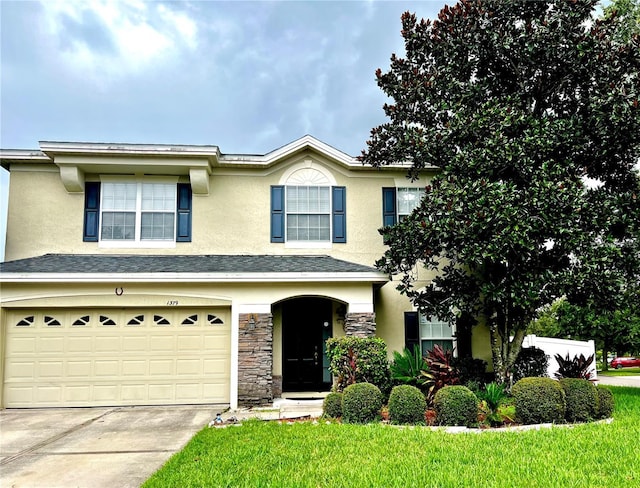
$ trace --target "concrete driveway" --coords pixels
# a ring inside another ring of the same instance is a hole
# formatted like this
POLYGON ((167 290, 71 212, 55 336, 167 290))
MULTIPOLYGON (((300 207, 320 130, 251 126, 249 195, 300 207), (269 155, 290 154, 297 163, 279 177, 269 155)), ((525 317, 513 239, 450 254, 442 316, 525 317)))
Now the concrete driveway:
POLYGON ((0 486, 7 488, 35 487, 40 488, 71 487, 104 488, 123 487, 138 487, 189 441, 194 434, 208 424, 222 408, 214 406, 167 406, 159 407, 68 408, 62 409, 13 409, 0 411, 0 486))

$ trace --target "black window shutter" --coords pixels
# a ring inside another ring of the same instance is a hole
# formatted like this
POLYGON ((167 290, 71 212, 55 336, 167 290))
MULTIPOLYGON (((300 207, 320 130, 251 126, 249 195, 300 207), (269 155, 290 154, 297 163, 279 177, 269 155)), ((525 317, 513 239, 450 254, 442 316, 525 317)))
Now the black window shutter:
POLYGON ((177 183, 177 214, 176 237, 176 242, 192 242, 192 191, 190 183, 177 183))
POLYGON ((396 188, 392 187, 386 187, 382 188, 383 198, 383 227, 394 225, 397 223, 396 202, 396 188))
POLYGON ((100 182, 85 182, 85 189, 84 221, 83 232, 83 242, 98 242, 99 238, 99 223, 100 201, 100 182))
POLYGON ((285 187, 280 185, 281 186, 271 186, 271 242, 278 243, 285 243, 285 213, 284 209, 285 203, 285 187))
POLYGON ((332 241, 335 243, 346 243, 346 188, 341 186, 332 187, 332 207, 333 231, 332 241))
POLYGON ((413 351, 413 349, 417 344, 420 348, 420 334, 419 327, 418 312, 405 312, 404 315, 405 343, 405 347, 411 351, 413 351))

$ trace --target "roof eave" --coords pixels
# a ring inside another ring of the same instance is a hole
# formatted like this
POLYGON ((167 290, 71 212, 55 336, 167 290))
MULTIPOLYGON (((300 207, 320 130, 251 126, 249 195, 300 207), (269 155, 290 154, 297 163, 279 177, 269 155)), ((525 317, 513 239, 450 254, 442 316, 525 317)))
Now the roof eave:
POLYGON ((246 273, 177 273, 173 272, 151 273, 3 273, 0 282, 4 284, 11 283, 136 283, 153 282, 194 283, 198 282, 215 283, 269 283, 278 282, 282 283, 293 282, 357 282, 384 283, 389 281, 389 276, 381 272, 373 271, 369 272, 268 272, 260 273, 256 272, 246 273))

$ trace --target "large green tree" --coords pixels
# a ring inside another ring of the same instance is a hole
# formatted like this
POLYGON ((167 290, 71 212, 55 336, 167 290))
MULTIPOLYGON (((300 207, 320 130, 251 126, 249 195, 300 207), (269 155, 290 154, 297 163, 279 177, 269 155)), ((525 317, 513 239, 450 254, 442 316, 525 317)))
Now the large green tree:
POLYGON ((486 323, 490 330, 493 363, 498 381, 506 380, 535 311, 562 294, 581 276, 592 271, 598 240, 634 241, 640 216, 638 176, 633 168, 640 156, 640 41, 634 35, 625 41, 619 34, 619 16, 593 20, 595 0, 518 1, 464 0, 452 7, 444 7, 436 20, 420 20, 408 12, 401 17, 406 56, 392 55, 390 72, 377 72, 378 84, 391 100, 383 108, 390 121, 373 129, 361 160, 376 167, 399 162, 410 163, 409 177, 416 178, 424 168, 436 167, 440 170, 426 188, 425 198, 413 214, 394 226, 381 229, 388 249, 377 264, 383 270, 400 275, 399 287, 421 311, 455 320, 462 325, 486 323), (415 288, 416 267, 421 266, 438 274, 427 287, 415 288))

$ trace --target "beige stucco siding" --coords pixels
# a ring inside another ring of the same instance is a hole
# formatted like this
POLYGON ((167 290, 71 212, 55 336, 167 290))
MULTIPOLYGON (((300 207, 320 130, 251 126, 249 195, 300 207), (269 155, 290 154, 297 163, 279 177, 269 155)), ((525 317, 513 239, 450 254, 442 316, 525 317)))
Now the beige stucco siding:
MULTIPOLYGON (((193 195, 192 223, 192 243, 176 243, 172 249, 157 249, 138 247, 110 249, 82 240, 84 193, 67 193, 54 164, 38 166, 12 165, 6 252, 6 261, 42 255, 46 253, 65 253, 88 254, 92 253, 139 254, 327 254, 337 258, 371 266, 384 252, 382 238, 376 230, 382 225, 382 187, 391 186, 404 181, 404 171, 348 171, 310 151, 293 156, 272 169, 215 168, 210 178, 210 191, 208 195, 193 195), (270 186, 281 184, 286 170, 311 161, 330 172, 337 185, 347 187, 347 243, 306 247, 302 248, 270 242, 270 186)), ((100 174, 86 175, 87 180, 99 181, 100 174)), ((186 177, 182 176, 179 181, 187 182, 186 177)))
POLYGON ((82 242, 84 194, 68 194, 62 184, 57 167, 51 165, 40 167, 12 166, 9 194, 5 260, 11 260, 42 255, 46 253, 95 252, 96 245, 82 242))

